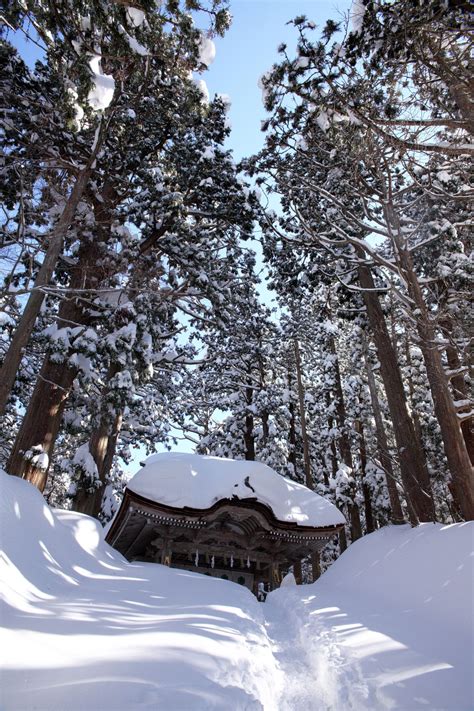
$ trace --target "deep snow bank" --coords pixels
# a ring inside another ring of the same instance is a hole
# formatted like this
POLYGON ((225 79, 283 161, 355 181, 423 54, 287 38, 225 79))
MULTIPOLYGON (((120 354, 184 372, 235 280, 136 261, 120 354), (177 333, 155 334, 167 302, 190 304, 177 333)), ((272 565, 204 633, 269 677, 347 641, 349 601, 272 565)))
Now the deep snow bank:
POLYGON ((0 650, 1 662, 0 705, 2 711, 35 709, 39 711, 142 709, 249 709, 274 708, 279 678, 263 624, 262 608, 249 591, 226 581, 152 564, 130 564, 103 541, 100 525, 87 516, 48 508, 39 492, 27 482, 1 473, 0 501, 2 558, 0 563, 3 605, 1 615, 0 650))
POLYGON ((387 527, 354 543, 316 583, 305 587, 275 591, 267 598, 266 613, 273 622, 271 632, 280 644, 279 659, 291 683, 287 693, 288 705, 282 704, 281 709, 293 710, 292 694, 298 701, 297 706, 318 709, 394 709, 412 711, 416 709, 456 711, 474 708, 473 674, 474 670, 474 523, 448 525, 424 524, 414 530, 409 526, 387 527), (293 640, 292 649, 281 640, 281 628, 285 620, 293 640), (294 648, 303 648, 295 665, 294 648))
POLYGON ((2 607, 0 705, 1 710, 74 711, 126 711, 145 708, 164 711, 253 710, 278 711, 379 711, 390 708, 399 711, 464 711, 474 708, 473 677, 473 524, 389 527, 356 542, 315 585, 286 587, 271 594, 263 606, 245 589, 229 582, 152 564, 130 564, 103 541, 101 528, 92 518, 47 508, 40 494, 28 483, 0 473, 0 498, 2 607))

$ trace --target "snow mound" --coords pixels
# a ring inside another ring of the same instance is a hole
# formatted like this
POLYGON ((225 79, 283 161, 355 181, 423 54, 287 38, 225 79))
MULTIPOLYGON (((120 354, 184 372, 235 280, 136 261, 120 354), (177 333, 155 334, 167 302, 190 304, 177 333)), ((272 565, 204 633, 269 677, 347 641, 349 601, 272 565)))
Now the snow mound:
POLYGON ((255 499, 269 506, 278 520, 306 526, 323 527, 344 523, 345 519, 339 510, 330 502, 304 486, 281 476, 263 463, 251 461, 242 461, 183 453, 160 453, 147 458, 144 467, 128 482, 128 488, 145 498, 175 507, 187 506, 198 509, 207 509, 221 499, 255 499))
POLYGON ((0 662, 0 705, 3 711, 63 711, 153 709, 164 711, 214 709, 258 710, 275 708, 279 676, 265 630, 261 606, 246 588, 218 579, 154 564, 131 564, 104 542, 101 525, 86 515, 50 509, 39 492, 27 482, 0 472, 0 539, 3 547, 0 562, 1 599, 0 662))
POLYGON ((384 609, 389 605, 395 609, 404 610, 410 609, 414 615, 439 625, 446 621, 450 629, 464 635, 474 629, 474 621, 468 614, 474 611, 474 522, 466 522, 453 525, 423 524, 415 528, 408 526, 388 526, 375 533, 352 545, 349 554, 339 558, 319 583, 319 589, 330 588, 332 592, 345 590, 371 601, 372 606, 378 607, 382 600, 384 609), (466 627, 466 620, 472 623, 466 627))
POLYGON ((473 670, 474 666, 474 522, 453 525, 423 524, 415 529, 408 526, 389 526, 367 536, 353 544, 316 583, 302 588, 285 588, 272 593, 267 597, 266 616, 272 621, 269 632, 282 651, 277 655, 289 684, 280 711, 292 711, 296 708, 320 709, 347 709, 415 711, 468 711, 474 708, 473 670), (281 625, 287 625, 282 644, 281 625))
POLYGON ((474 707, 473 684, 473 523, 387 527, 354 543, 315 584, 299 587, 288 578, 284 587, 268 595, 266 604, 259 604, 247 589, 230 582, 155 564, 130 563, 104 542, 101 526, 88 516, 50 509, 33 485, 0 472, 0 578, 2 599, 0 641, 0 705, 3 711, 125 711, 147 709, 162 711, 300 711, 385 711, 467 711, 474 707))

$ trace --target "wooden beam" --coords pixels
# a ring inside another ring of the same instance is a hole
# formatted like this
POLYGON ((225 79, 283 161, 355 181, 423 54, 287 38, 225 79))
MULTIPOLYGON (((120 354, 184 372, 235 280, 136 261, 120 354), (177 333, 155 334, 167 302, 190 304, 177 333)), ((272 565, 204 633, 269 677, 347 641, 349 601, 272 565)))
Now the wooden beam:
MULTIPOLYGON (((185 554, 189 555, 194 552, 198 548, 200 555, 211 555, 230 558, 232 552, 228 546, 208 544, 201 543, 197 546, 195 543, 183 544, 185 543, 173 544, 171 541, 170 548, 174 554, 185 554)), ((271 556, 260 553, 248 552, 242 549, 234 549, 233 554, 234 560, 243 559, 245 564, 248 556, 251 562, 257 562, 270 564, 271 560, 271 556)))
POLYGON ((217 554, 228 557, 233 553, 234 557, 249 557, 255 561, 259 560, 267 562, 273 557, 291 564, 297 560, 306 557, 319 550, 327 543, 326 539, 315 541, 286 541, 282 539, 275 540, 263 537, 252 546, 248 546, 248 539, 232 534, 220 534, 216 532, 201 530, 198 536, 183 536, 183 531, 179 530, 179 537, 187 540, 177 542, 173 537, 174 531, 161 526, 159 531, 155 524, 153 534, 156 538, 151 542, 155 547, 160 549, 167 545, 176 552, 188 553, 198 548, 204 553, 217 554))

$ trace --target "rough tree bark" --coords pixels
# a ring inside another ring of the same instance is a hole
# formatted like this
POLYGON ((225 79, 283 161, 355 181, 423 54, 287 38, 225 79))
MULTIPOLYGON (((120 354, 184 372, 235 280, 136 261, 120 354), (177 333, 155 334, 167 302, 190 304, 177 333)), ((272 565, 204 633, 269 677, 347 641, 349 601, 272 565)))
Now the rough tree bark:
MULTIPOLYGON (((300 416, 300 422, 303 448, 305 483, 309 489, 314 490, 314 484, 311 472, 311 466, 309 442, 306 425, 306 418, 304 396, 304 389, 302 380, 301 363, 301 355, 298 341, 295 337, 293 344, 298 397, 300 416)), ((312 556, 312 577, 313 581, 317 580, 321 574, 319 552, 315 552, 312 556)))
MULTIPOLYGON (((262 445, 266 446, 269 440, 270 429, 269 428, 269 413, 266 409, 261 413, 262 427, 262 445)), ((258 363, 260 378, 260 385, 263 390, 266 386, 265 367, 260 355, 258 358, 258 363)))
MULTIPOLYGON (((245 459, 251 461, 255 461, 255 447, 254 424, 254 419, 253 415, 249 409, 247 410, 245 417, 244 442, 245 446, 245 459)), ((252 380, 249 378, 246 389, 246 400, 247 408, 251 407, 253 400, 253 389, 252 380)))
POLYGON ((120 368, 117 363, 111 363, 107 375, 107 380, 102 393, 101 402, 101 411, 98 424, 92 432, 89 442, 89 452, 93 458, 97 468, 98 478, 98 484, 92 492, 88 490, 87 485, 83 485, 79 482, 78 490, 73 500, 73 509, 97 518, 100 514, 103 497, 107 482, 107 478, 111 470, 117 442, 122 425, 123 415, 122 410, 117 410, 112 417, 108 410, 106 400, 110 380, 119 372, 120 368))
MULTIPOLYGON (((470 397, 468 386, 466 382, 464 371, 458 352, 454 345, 449 342, 446 348, 446 356, 450 373, 449 377, 454 398, 455 401, 467 401, 470 397)), ((461 428, 469 456, 472 464, 474 465, 474 440, 473 417, 467 417, 461 420, 461 428)), ((445 318, 440 324, 444 334, 448 339, 452 331, 452 324, 450 320, 445 318)))
POLYGON ((372 505, 369 487, 365 481, 366 468, 367 462, 366 444, 365 439, 363 426, 361 421, 357 420, 355 423, 355 429, 359 437, 359 453, 361 466, 362 480, 362 486, 364 498, 364 506, 366 526, 366 533, 372 533, 375 529, 373 516, 372 505))
MULTIPOLYGON (((11 452, 6 468, 9 473, 29 480, 42 491, 46 484, 51 457, 59 430, 65 405, 78 370, 66 362, 57 363, 51 358, 51 354, 47 352, 34 390, 11 452), (47 465, 38 466, 36 462, 25 458, 26 453, 34 447, 48 456, 47 465)), ((96 290, 106 276, 101 261, 101 245, 108 237, 110 225, 110 204, 115 194, 110 184, 106 184, 102 193, 102 201, 98 201, 94 206, 97 235, 93 241, 82 244, 79 251, 77 265, 71 269, 71 278, 68 296, 64 298, 59 309, 57 324, 58 328, 88 324, 89 316, 83 302, 84 292, 96 290), (83 296, 77 297, 77 289, 83 296)))
MULTIPOLYGON (((372 410, 374 417, 377 445, 380 462, 385 474, 386 481, 391 507, 391 519, 393 524, 401 524, 405 523, 403 512, 396 484, 396 480, 393 469, 388 446, 380 405, 378 398, 373 371, 366 352, 365 355, 365 362, 369 389, 371 400, 372 410)), ((414 511, 411 515, 411 520, 417 520, 414 511)))
MULTIPOLYGON (((295 478, 297 478, 296 446, 296 429, 295 406, 290 398, 289 407, 290 417, 288 438, 290 447, 289 446, 288 462, 292 465, 295 478)), ((291 393, 292 384, 290 368, 288 366, 288 387, 291 393)))
POLYGON ((293 571, 297 585, 301 585, 303 581, 302 570, 302 566, 301 561, 296 561, 293 565, 293 571))
MULTIPOLYGON (((14 444, 6 468, 9 473, 29 480, 42 491, 45 487, 51 456, 59 429, 65 405, 78 370, 64 362, 56 363, 49 353, 45 357, 36 384, 14 444), (35 446, 48 457, 48 465, 39 467, 24 457, 29 451, 35 446)), ((58 329, 72 325, 86 325, 88 316, 84 309, 81 300, 73 295, 75 289, 90 289, 97 285, 99 275, 96 265, 98 255, 92 244, 88 248, 83 250, 71 280, 71 297, 64 300, 60 306, 57 323, 58 329)))
POLYGON ((429 478, 425 463, 424 454, 408 412, 406 398, 398 364, 370 269, 361 261, 358 265, 358 276, 360 285, 363 289, 363 296, 373 340, 375 345, 380 366, 380 371, 386 394, 397 446, 402 481, 406 497, 409 501, 412 512, 410 516, 411 523, 415 525, 420 521, 433 521, 435 517, 434 506, 429 478))
MULTIPOLYGON (((338 441, 338 445, 342 462, 350 469, 353 476, 355 471, 353 462, 350 439, 347 432, 348 423, 342 387, 341 377, 338 358, 335 343, 333 338, 329 336, 329 350, 335 356, 334 363, 335 376, 334 381, 335 388, 336 418, 340 434, 338 441)), ((353 542, 363 536, 358 505, 354 502, 348 504, 348 509, 351 531, 351 538, 353 542)))
POLYGON ((295 366, 300 417, 300 422, 303 450, 303 459, 305 479, 305 485, 312 490, 314 489, 314 484, 311 472, 311 465, 309 443, 306 424, 306 420, 304 396, 304 390, 302 381, 301 362, 301 358, 298 340, 294 338, 294 348, 295 366))
POLYGON ((414 425, 415 431, 419 440, 423 442, 421 423, 418 415, 414 406, 415 404, 415 389, 412 374, 412 360, 410 350, 410 344, 407 332, 405 335, 405 356, 409 371, 407 378, 408 389, 411 406, 411 414, 414 425))
POLYGON ((111 424, 109 417, 102 417, 99 425, 91 437, 89 445, 89 450, 94 459, 97 467, 99 479, 99 486, 95 488, 93 493, 88 492, 84 487, 80 487, 74 499, 73 506, 73 510, 85 513, 98 519, 101 510, 104 493, 107 483, 107 478, 111 469, 118 439, 122 425, 122 412, 117 412, 111 424))
POLYGON ((102 123, 99 128, 94 146, 87 164, 78 174, 73 187, 58 222, 49 237, 48 247, 44 259, 36 277, 33 289, 29 297, 2 364, 0 371, 0 416, 4 413, 26 347, 30 339, 37 318, 46 295, 42 289, 50 284, 53 273, 63 249, 65 236, 73 221, 76 210, 90 179, 97 154, 102 144, 102 123))
POLYGON ((416 325, 419 338, 419 345, 422 352, 435 410, 443 440, 444 448, 452 478, 453 486, 457 500, 465 520, 474 520, 474 473, 452 397, 449 388, 449 383, 444 370, 434 327, 429 315, 419 282, 413 268, 410 254, 405 250, 399 250, 409 294, 414 303, 417 310, 416 325))
MULTIPOLYGON (((331 437, 330 446, 330 451, 329 455, 331 464, 331 469, 333 477, 336 476, 338 469, 338 460, 335 440, 331 437)), ((343 527, 339 534, 339 543, 340 553, 343 553, 347 548, 347 539, 345 527, 343 527)), ((326 404, 328 412, 330 411, 331 400, 329 392, 326 392, 326 404)), ((328 429, 330 432, 333 428, 333 418, 328 416, 328 429)), ((329 478, 325 471, 324 478, 325 484, 329 487, 329 478)))
MULTIPOLYGON (((338 469, 337 452, 336 446, 334 438, 331 437, 330 444, 330 455, 331 469, 333 477, 335 477, 338 469)), ((325 397, 327 411, 330 412, 331 400, 329 391, 327 391, 325 397)), ((333 430, 334 422, 333 418, 330 415, 327 420, 329 433, 333 430)), ((329 479, 325 473, 325 484, 329 487, 329 479)))

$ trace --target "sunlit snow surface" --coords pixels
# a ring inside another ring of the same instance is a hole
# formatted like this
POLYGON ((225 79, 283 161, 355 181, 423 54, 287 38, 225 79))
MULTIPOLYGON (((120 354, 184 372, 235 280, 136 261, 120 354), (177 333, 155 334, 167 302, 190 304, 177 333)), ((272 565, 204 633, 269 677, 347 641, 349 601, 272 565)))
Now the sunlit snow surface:
POLYGON ((274 708, 277 678, 275 663, 265 630, 261 606, 247 589, 229 582, 153 564, 129 564, 120 554, 103 542, 100 525, 87 516, 47 508, 39 492, 27 482, 1 474, 1 536, 4 551, 1 574, 4 602, 2 610, 0 708, 44 711, 162 709, 249 709, 274 708))
POLYGON ((344 523, 344 518, 340 511, 330 502, 304 486, 281 476, 263 463, 252 461, 242 461, 183 453, 160 453, 147 458, 144 467, 128 482, 128 488, 146 498, 176 507, 188 506, 199 509, 205 509, 222 499, 232 498, 245 499, 254 498, 270 507, 278 520, 309 526, 328 526, 344 523))
POLYGON ((427 524, 412 530, 408 526, 387 528, 355 543, 317 584, 301 587, 288 585, 259 604, 248 590, 229 582, 151 564, 129 564, 103 541, 100 526, 87 516, 49 509, 38 492, 29 483, 1 474, 2 610, 0 704, 1 710, 78 711, 150 709, 192 711, 210 709, 284 711, 411 709, 472 709, 472 523, 445 527, 427 524))
POLYGON ((314 585, 277 591, 268 598, 265 613, 271 623, 269 632, 281 646, 277 656, 289 681, 288 692, 291 702, 280 704, 281 711, 292 711, 300 708, 341 710, 352 709, 375 711, 381 709, 466 711, 474 707, 474 522, 446 526, 425 524, 413 529, 407 525, 387 527, 354 543, 314 585), (317 702, 307 702, 312 693, 317 702))

